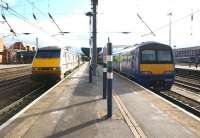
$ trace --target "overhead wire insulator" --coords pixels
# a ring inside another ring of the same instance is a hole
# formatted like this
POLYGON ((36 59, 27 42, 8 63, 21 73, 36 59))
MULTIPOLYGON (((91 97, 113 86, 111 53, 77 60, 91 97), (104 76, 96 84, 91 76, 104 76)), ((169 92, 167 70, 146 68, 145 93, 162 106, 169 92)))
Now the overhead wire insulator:
POLYGON ((193 13, 191 13, 191 21, 193 21, 193 13))
POLYGON ((193 22, 192 24, 193 20, 193 11, 191 14, 191 31, 190 35, 192 36, 193 32, 192 26, 193 22))
POLYGON ((9 7, 8 3, 5 2, 1 0, 2 4, 1 3, 1 7, 7 10, 9 9, 9 7), (4 5, 3 6, 3 4, 4 4, 4 5))
POLYGON ((49 17, 53 20, 53 18, 50 13, 48 13, 49 17))
POLYGON ((7 21, 5 17, 6 16, 2 14, 2 18, 6 21, 7 21))
POLYGON ((55 21, 51 14, 48 12, 48 14, 53 23, 54 23, 60 32, 63 32, 56 22, 55 21))
POLYGON ((148 29, 149 30, 151 35, 155 36, 156 35, 146 23, 139 14, 138 12, 137 15, 137 16, 148 29))
POLYGON ((34 13, 32 14, 34 19, 37 20, 37 19, 34 13))

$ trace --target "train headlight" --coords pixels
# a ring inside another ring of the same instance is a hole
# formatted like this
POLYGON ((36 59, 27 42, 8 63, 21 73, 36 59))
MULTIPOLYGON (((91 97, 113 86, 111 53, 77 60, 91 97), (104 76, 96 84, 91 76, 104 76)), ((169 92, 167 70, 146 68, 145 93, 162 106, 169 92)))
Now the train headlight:
POLYGON ((35 67, 34 69, 33 67, 33 70, 37 70, 39 69, 35 67))
POLYGON ((150 71, 142 71, 141 73, 144 75, 152 75, 152 72, 150 71))
POLYGON ((60 67, 53 67, 52 69, 53 71, 60 70, 60 67))

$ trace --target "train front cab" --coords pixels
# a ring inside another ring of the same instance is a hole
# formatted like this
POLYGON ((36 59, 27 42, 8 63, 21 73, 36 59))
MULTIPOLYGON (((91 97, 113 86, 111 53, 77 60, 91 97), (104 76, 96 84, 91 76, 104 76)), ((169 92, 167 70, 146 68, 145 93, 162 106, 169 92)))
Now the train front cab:
POLYGON ((59 49, 55 50, 38 50, 32 64, 32 76, 31 76, 33 80, 57 80, 61 79, 61 75, 60 60, 61 60, 60 58, 61 50, 59 49))
POLYGON ((137 75, 137 81, 144 86, 148 88, 150 88, 152 87, 157 90, 168 90, 172 87, 174 80, 175 75, 173 58, 171 49, 152 49, 148 50, 143 49, 145 50, 141 50, 140 55, 139 72, 137 75))

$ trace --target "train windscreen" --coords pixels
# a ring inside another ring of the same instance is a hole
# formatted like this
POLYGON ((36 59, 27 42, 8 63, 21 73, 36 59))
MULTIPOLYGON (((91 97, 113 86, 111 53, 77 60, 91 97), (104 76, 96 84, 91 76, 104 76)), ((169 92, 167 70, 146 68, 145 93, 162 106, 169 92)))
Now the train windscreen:
POLYGON ((171 50, 142 50, 141 55, 141 63, 152 63, 152 64, 156 63, 160 64, 158 63, 172 63, 172 55, 171 50))
POLYGON ((59 58, 60 56, 60 50, 50 50, 52 51, 48 50, 40 50, 42 51, 38 51, 36 55, 36 58, 59 58))
POLYGON ((171 63, 172 61, 172 57, 171 50, 158 50, 157 53, 157 58, 159 63, 171 63))
POLYGON ((156 61, 156 54, 155 50, 143 50, 142 53, 142 62, 145 63, 155 63, 156 61))

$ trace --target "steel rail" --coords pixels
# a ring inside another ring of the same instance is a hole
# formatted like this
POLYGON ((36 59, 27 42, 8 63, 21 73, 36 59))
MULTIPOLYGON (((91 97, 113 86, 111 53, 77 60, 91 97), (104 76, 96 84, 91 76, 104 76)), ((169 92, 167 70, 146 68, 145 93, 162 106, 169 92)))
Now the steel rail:
POLYGON ((180 80, 175 80, 174 84, 188 89, 191 90, 198 92, 200 92, 200 85, 198 84, 191 83, 186 81, 180 80))
POLYGON ((162 97, 175 104, 189 112, 198 117, 200 117, 200 102, 197 101, 188 97, 184 96, 173 91, 169 91, 172 93, 178 96, 178 97, 173 96, 171 95, 167 92, 163 92, 157 93, 156 91, 156 94, 162 97), (188 102, 191 102, 196 104, 194 105, 188 104, 188 102), (184 100, 179 100, 181 99, 185 99, 189 100, 187 102, 184 100))
POLYGON ((34 90, 28 94, 21 98, 11 104, 0 110, 0 115, 1 115, 11 110, 18 105, 21 105, 19 104, 23 103, 24 100, 29 97, 33 94, 39 91, 40 91, 45 88, 45 85, 43 85, 38 88, 34 90))
POLYGON ((0 81, 0 88, 4 87, 5 86, 9 86, 17 82, 22 81, 28 78, 30 78, 31 75, 27 75, 19 77, 12 79, 8 80, 0 81))

